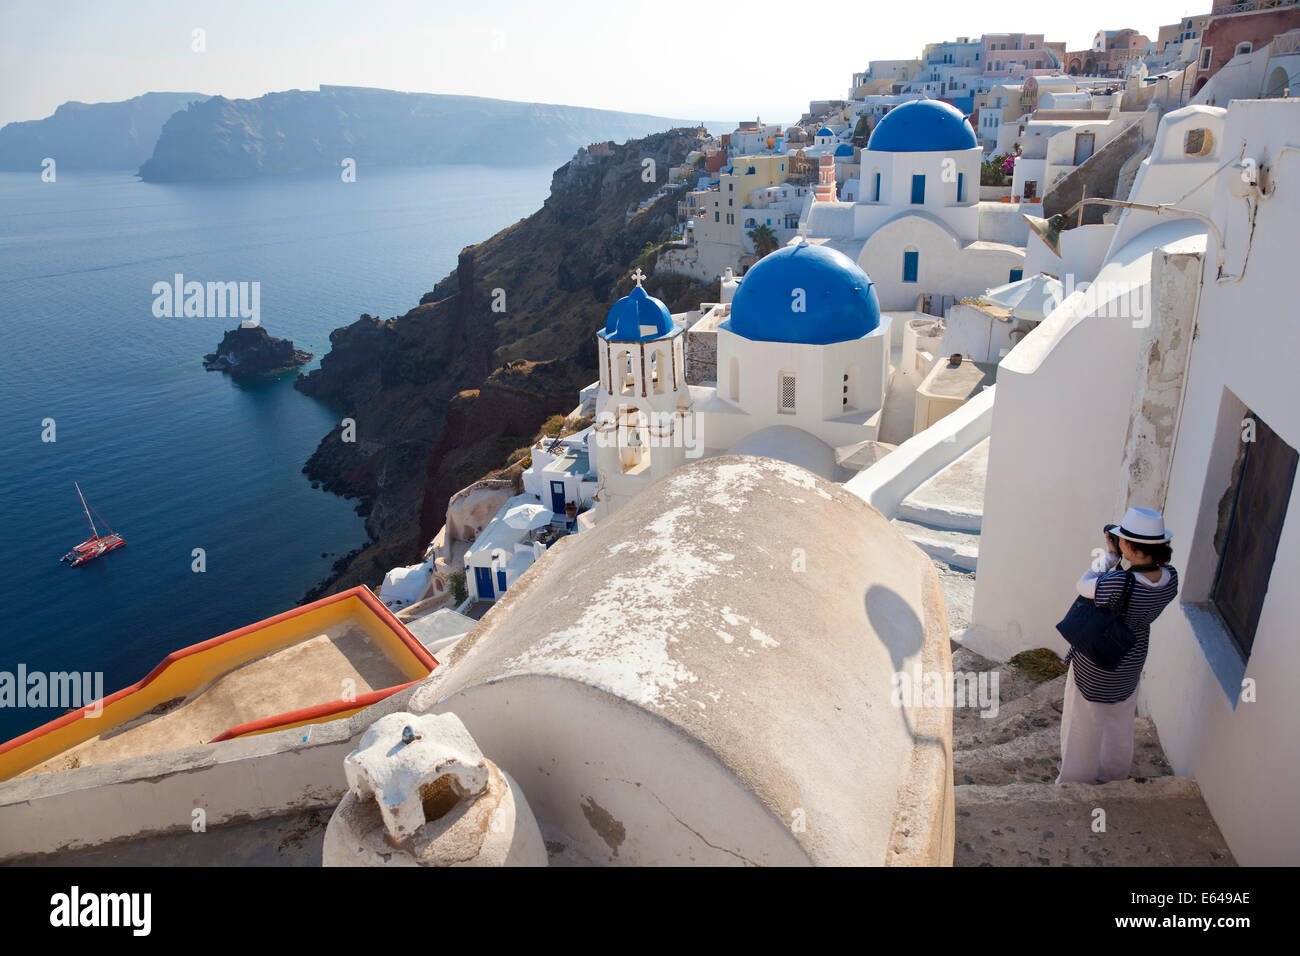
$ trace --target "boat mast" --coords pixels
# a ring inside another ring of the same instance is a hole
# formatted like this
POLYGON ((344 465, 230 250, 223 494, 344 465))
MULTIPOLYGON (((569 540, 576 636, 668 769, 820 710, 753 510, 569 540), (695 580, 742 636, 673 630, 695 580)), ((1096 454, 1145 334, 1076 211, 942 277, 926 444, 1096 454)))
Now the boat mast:
POLYGON ((90 525, 92 532, 92 537, 98 538, 98 533, 90 514, 86 501, 79 487, 78 483, 74 481, 75 486, 82 504, 84 512, 90 525))

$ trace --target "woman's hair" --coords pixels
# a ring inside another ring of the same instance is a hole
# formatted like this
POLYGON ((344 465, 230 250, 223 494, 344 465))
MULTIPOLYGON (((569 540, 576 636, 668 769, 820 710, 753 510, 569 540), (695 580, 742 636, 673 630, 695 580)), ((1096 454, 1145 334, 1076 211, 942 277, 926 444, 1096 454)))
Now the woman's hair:
POLYGON ((1135 551, 1146 556, 1152 564, 1165 565, 1170 563, 1172 558, 1172 549, 1170 543, 1160 543, 1156 544, 1135 542, 1130 540, 1130 544, 1135 551))

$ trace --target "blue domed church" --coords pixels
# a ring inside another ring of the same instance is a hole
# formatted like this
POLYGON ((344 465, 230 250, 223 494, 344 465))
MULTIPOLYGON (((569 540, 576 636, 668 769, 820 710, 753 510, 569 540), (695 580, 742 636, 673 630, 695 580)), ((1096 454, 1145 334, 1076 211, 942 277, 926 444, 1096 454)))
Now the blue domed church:
POLYGON ((597 338, 600 363, 600 382, 592 434, 599 485, 595 510, 601 515, 620 506, 650 482, 695 458, 731 454, 753 454, 789 461, 831 480, 845 480, 853 472, 841 462, 876 439, 889 380, 889 316, 882 314, 873 281, 851 259, 827 246, 796 242, 764 257, 737 284, 724 280, 724 301, 702 317, 669 315, 667 308, 638 285, 612 308, 597 338), (716 347, 694 355, 686 348, 687 317, 714 334, 716 347), (710 381, 687 384, 688 362, 714 362, 710 381))
POLYGON ((804 238, 842 252, 875 280, 880 307, 889 310, 915 310, 921 297, 938 297, 946 304, 1022 277, 1028 229, 1015 203, 980 202, 980 171, 983 154, 972 126, 958 109, 940 100, 916 100, 897 106, 880 119, 860 157, 860 189, 855 203, 815 202, 800 230, 804 238))

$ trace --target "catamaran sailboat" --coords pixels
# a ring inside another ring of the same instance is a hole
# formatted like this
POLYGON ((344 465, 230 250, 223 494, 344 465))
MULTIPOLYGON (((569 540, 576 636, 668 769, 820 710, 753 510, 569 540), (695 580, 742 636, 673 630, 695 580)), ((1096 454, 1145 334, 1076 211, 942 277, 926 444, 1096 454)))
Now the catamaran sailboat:
POLYGON ((60 561, 69 562, 71 566, 77 566, 100 557, 125 545, 125 539, 110 528, 100 515, 100 521, 104 523, 108 533, 101 537, 91 515, 94 507, 89 506, 77 483, 74 483, 92 532, 91 536, 62 557, 60 561))

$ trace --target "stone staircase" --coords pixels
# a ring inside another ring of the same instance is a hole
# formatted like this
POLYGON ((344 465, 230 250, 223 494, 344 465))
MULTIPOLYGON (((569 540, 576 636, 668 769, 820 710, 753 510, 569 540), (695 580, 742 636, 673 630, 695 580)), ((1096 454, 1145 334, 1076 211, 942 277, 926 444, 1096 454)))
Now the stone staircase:
POLYGON ((1231 866, 1236 864, 1194 781, 1174 776, 1150 719, 1137 719, 1134 761, 1129 779, 1105 784, 1054 784, 1059 768, 1059 738, 1065 676, 1039 683, 1014 665, 994 663, 959 644, 969 623, 977 566, 989 443, 986 438, 919 486, 901 502, 894 524, 933 560, 946 598, 955 674, 998 674, 997 710, 984 717, 977 701, 954 709, 955 866, 1087 866, 1110 865, 1231 866))
POLYGON ((962 572, 975 572, 977 565, 989 442, 986 438, 912 491, 900 504, 894 525, 936 561, 962 572))
POLYGON ((903 500, 892 523, 930 557, 936 566, 948 606, 950 633, 957 637, 968 625, 975 583, 989 442, 985 439, 920 485, 903 500))
POLYGON ((1193 780, 1173 776, 1153 724, 1144 718, 1137 719, 1134 764, 1129 780, 1101 784, 1054 784, 1059 767, 1059 735, 1065 676, 1038 684, 1012 665, 1000 665, 954 644, 953 665, 955 673, 997 672, 999 707, 985 718, 976 704, 954 708, 953 734, 956 823, 955 866, 1086 866, 1109 865, 1229 866, 1236 865, 1193 780), (1104 811, 1104 831, 1095 828, 1099 810, 1104 811))

